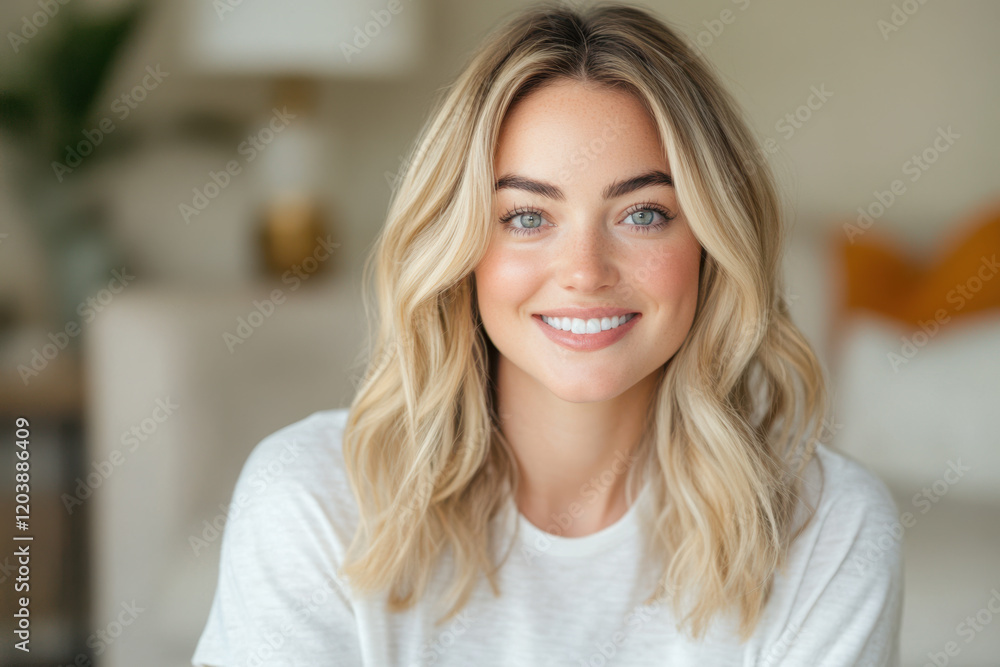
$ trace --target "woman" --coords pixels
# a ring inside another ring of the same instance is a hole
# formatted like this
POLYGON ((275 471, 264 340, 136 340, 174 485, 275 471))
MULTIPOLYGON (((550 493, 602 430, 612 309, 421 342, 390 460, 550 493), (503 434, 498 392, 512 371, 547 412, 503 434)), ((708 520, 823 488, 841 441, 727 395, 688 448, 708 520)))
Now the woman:
POLYGON ((233 495, 246 507, 224 530, 218 590, 192 664, 221 665, 897 665, 902 591, 900 546, 887 531, 898 511, 884 484, 864 467, 823 445, 826 394, 821 368, 805 339, 790 321, 780 278, 781 214, 772 178, 735 104, 706 65, 677 34, 644 10, 622 5, 600 5, 585 11, 553 6, 533 6, 494 32, 443 96, 417 142, 365 275, 374 267, 379 326, 368 371, 349 409, 321 411, 264 439, 249 457, 233 495), (259 489, 253 483, 280 458, 284 465, 259 489))

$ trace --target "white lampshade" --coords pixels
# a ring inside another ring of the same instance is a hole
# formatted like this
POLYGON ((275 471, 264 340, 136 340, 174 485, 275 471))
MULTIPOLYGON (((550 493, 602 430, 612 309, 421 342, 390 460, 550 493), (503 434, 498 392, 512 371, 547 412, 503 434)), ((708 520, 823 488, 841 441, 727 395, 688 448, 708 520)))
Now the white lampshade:
POLYGON ((255 75, 366 78, 395 77, 412 71, 419 66, 423 55, 425 3, 420 0, 187 0, 186 53, 196 70, 206 73, 255 75))

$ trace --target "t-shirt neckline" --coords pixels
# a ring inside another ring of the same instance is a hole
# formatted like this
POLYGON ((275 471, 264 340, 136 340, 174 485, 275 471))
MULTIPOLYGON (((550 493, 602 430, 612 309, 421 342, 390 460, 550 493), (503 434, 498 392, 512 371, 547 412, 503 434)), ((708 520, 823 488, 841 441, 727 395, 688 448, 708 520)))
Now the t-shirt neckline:
POLYGON ((586 536, 568 537, 548 532, 536 526, 522 514, 513 497, 508 500, 509 505, 513 510, 519 526, 519 539, 529 548, 542 553, 560 557, 582 557, 605 551, 630 540, 640 533, 640 509, 649 502, 651 484, 647 482, 623 515, 614 523, 586 536))

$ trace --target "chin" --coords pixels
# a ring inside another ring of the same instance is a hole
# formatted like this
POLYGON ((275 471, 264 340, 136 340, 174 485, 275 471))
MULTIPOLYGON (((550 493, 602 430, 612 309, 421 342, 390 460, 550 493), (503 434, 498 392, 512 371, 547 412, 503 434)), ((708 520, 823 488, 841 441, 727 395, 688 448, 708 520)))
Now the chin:
POLYGON ((598 403, 613 399, 625 391, 626 387, 620 387, 615 384, 604 382, 594 383, 589 386, 578 384, 562 382, 554 385, 545 383, 550 392, 561 400, 571 403, 598 403))

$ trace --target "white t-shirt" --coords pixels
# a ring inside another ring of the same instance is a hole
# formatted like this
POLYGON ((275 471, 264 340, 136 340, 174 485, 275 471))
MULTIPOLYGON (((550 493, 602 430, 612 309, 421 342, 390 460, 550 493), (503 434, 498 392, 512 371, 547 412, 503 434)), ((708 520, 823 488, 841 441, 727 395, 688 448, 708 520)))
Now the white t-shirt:
MULTIPOLYGON (((565 538, 534 527, 509 501, 504 527, 520 522, 519 541, 499 574, 500 597, 494 597, 484 576, 461 614, 436 628, 432 626, 442 609, 428 600, 447 591, 452 573, 448 553, 434 572, 428 595, 403 614, 384 612, 384 595, 356 598, 334 574, 353 536, 358 514, 344 468, 340 445, 347 409, 319 411, 264 438, 250 454, 237 481, 222 540, 218 587, 191 665, 229 667, 410 666, 685 666, 800 667, 897 666, 902 594, 902 559, 900 542, 893 535, 899 510, 883 482, 861 464, 820 444, 816 455, 822 460, 825 485, 814 521, 790 547, 788 570, 775 576, 773 593, 753 637, 740 645, 735 614, 717 616, 706 637, 696 643, 678 632, 668 602, 641 605, 653 583, 638 562, 650 498, 645 489, 620 520, 595 534, 565 538)), ((815 460, 806 467, 807 493, 816 491, 819 475, 815 460)))

